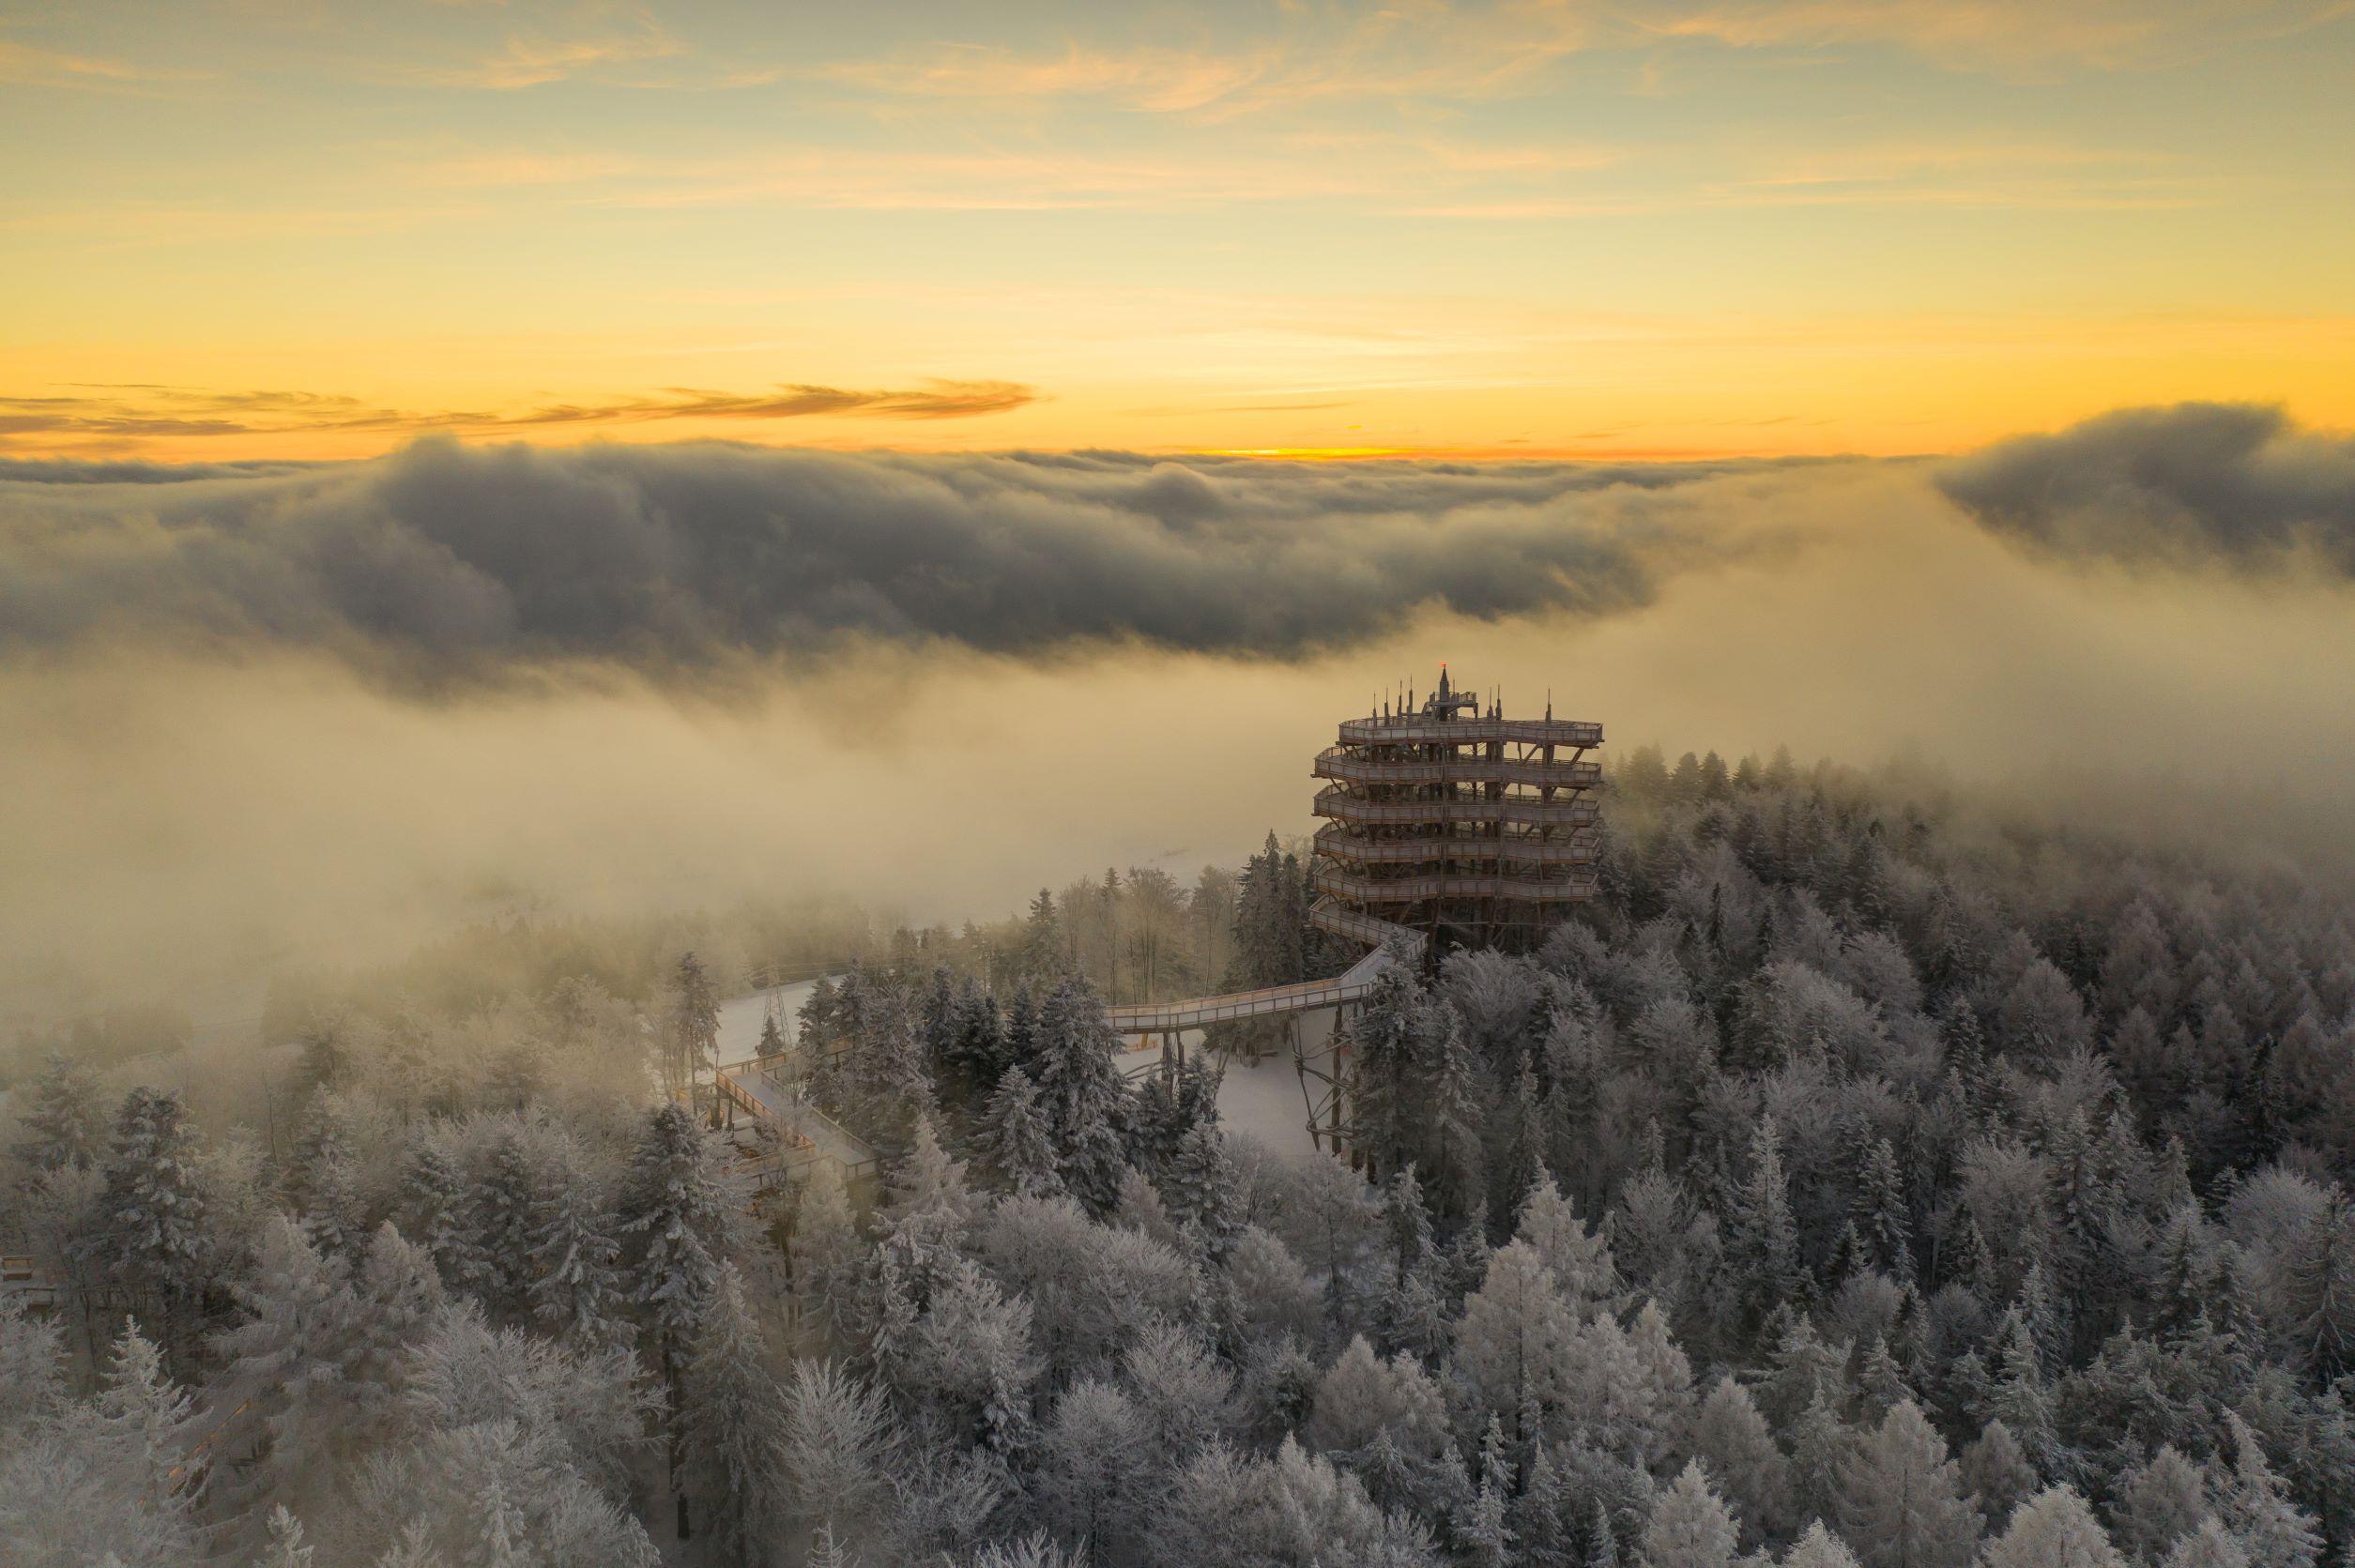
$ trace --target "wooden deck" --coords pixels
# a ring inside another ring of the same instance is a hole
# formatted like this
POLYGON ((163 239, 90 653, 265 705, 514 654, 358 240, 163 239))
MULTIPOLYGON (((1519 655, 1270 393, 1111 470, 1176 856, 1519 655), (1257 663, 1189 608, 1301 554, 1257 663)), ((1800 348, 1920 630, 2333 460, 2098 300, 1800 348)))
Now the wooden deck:
POLYGON ((839 1167, 846 1185, 876 1173, 877 1152, 867 1143, 811 1105, 782 1074, 783 1058, 755 1058, 722 1067, 717 1074, 722 1098, 776 1133, 780 1149, 772 1161, 745 1162, 738 1170, 764 1186, 778 1180, 799 1180, 803 1168, 818 1158, 832 1161, 839 1167))

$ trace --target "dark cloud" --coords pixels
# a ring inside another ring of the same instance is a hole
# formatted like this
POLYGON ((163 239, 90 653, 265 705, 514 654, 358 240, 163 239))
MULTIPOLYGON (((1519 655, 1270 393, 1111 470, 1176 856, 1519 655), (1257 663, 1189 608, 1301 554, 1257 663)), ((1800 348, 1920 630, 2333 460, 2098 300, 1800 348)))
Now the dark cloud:
POLYGON ((1936 481, 1945 494, 1992 532, 2057 555, 2142 565, 2225 565, 2258 571, 2317 562, 2343 575, 2355 575, 2355 439, 2302 430, 2271 406, 2185 403, 2111 413, 2054 434, 2015 438, 1943 467, 1936 481))
POLYGON ((1744 465, 1279 464, 1214 458, 1172 463, 1112 451, 971 457, 833 454, 706 444, 573 449, 466 448, 443 439, 372 463, 243 474, 212 464, 170 484, 152 467, 84 474, 58 464, 0 466, 0 647, 61 647, 130 638, 185 645, 259 644, 333 650, 366 669, 429 680, 479 677, 543 659, 611 659, 656 672, 820 647, 848 635, 945 644, 1024 656, 1097 641, 1288 658, 1366 641, 1431 605, 1485 620, 1557 609, 1610 614, 1646 602, 1667 571, 1735 552, 1731 538, 1650 498, 1744 465))
POLYGON ((665 388, 659 395, 593 403, 557 403, 520 412, 405 410, 375 406, 340 394, 268 390, 223 391, 139 384, 99 387, 71 395, 0 396, 0 437, 37 435, 128 439, 348 432, 420 433, 447 430, 489 431, 555 425, 627 424, 689 419, 767 420, 830 415, 923 420, 965 418, 1012 411, 1038 400, 1036 389, 1013 382, 929 380, 911 389, 867 391, 793 383, 749 395, 686 388, 665 388))
POLYGON ((92 485, 183 483, 201 479, 255 478, 300 473, 318 464, 280 460, 176 464, 131 460, 17 459, 0 457, 0 487, 13 484, 92 485))

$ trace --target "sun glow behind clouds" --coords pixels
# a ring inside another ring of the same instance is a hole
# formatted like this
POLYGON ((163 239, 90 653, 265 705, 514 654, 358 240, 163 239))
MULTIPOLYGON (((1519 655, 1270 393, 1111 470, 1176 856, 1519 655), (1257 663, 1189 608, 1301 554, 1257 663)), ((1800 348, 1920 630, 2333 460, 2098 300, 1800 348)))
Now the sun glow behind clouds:
POLYGON ((65 8, 0 0, 0 123, 38 147, 0 193, 0 453, 208 458, 367 456, 424 429, 544 441, 709 436, 838 447, 1506 453, 1942 451, 2128 403, 2205 397, 2278 399, 2312 421, 2355 422, 2349 322, 2355 320, 2355 21, 2320 2, 1860 6, 1797 0, 1583 8, 1531 1, 1205 8, 1162 24, 1014 6, 932 19, 907 8, 598 7, 551 0, 477 8, 322 7, 308 28, 105 0, 65 8), (265 419, 221 407, 267 395, 351 415, 265 419), (214 403, 174 419, 95 381, 214 403))

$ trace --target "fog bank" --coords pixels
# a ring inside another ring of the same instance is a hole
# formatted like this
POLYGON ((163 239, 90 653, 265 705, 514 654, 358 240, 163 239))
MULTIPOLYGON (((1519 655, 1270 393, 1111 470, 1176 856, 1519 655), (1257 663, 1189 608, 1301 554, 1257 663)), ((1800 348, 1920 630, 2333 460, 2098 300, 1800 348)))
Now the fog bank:
MULTIPOLYGON (((683 641, 649 628, 628 576, 550 505, 510 539, 509 565, 569 608, 447 665, 402 596, 365 632, 322 632, 297 573, 283 620, 252 614, 255 558, 204 551, 191 586, 161 511, 230 506, 298 556, 311 500, 255 508, 252 485, 402 484, 527 460, 436 449, 361 468, 189 481, 11 482, 0 532, 0 993, 8 1013, 149 994, 177 978, 291 963, 364 961, 487 911, 701 906, 746 892, 845 889, 926 919, 993 913, 1086 869, 1236 860, 1264 830, 1307 828, 1308 762, 1333 724, 1404 677, 1427 686, 1441 658, 1510 708, 1600 719, 1614 741, 1873 759, 1915 744, 1970 778, 2009 782, 2115 777, 2125 794, 2218 789, 2236 803, 2227 834, 2347 820, 2355 591, 2334 571, 2019 546, 2016 527, 1988 525, 1987 472, 1876 462, 1683 473, 1153 464, 1138 458, 808 461, 936 495, 1003 491, 1002 469, 1043 472, 1058 495, 1101 486, 1129 498, 1009 543, 1021 525, 984 507, 939 554, 883 525, 891 548, 849 528, 886 584, 861 613, 803 614, 859 597, 849 556, 805 583, 783 561, 726 601, 772 631, 741 635, 696 599, 683 641), (1193 564, 1083 590, 1057 552, 1119 557, 1141 532, 1193 564), (978 549, 999 565, 1035 558, 1052 586, 1012 588, 1002 618, 971 587, 978 549), (1324 605, 1303 563, 1338 560, 1362 531, 1377 558, 1324 605), (1248 525, 1168 501, 1194 487, 1253 496, 1248 525), (115 566, 97 572, 76 528, 107 535, 115 566), (198 634, 173 606, 231 603, 198 634), (187 493, 142 513, 122 495, 187 493)), ((420 581, 355 566, 336 592, 420 581)), ((545 459, 582 473, 614 453, 545 459)))

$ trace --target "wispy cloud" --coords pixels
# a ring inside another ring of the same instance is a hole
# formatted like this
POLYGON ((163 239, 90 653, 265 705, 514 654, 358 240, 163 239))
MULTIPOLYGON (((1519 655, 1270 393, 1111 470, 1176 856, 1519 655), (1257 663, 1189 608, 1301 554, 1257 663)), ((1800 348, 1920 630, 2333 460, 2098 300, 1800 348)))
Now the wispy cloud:
POLYGON ((1420 216, 1476 219, 1544 219, 1655 213, 1692 209, 1845 206, 2001 207, 2033 210, 2149 210, 2196 206, 2225 194, 2221 180, 2153 153, 2064 145, 1928 143, 1791 149, 1748 148, 1724 154, 1722 170, 1678 181, 1662 175, 1641 190, 1561 194, 1546 191, 1459 194, 1419 204, 1410 209, 1420 216))
POLYGON ((1224 115, 1343 99, 1463 100, 1507 95, 1533 85, 1550 64, 1586 46, 1595 37, 1587 9, 1556 0, 1517 0, 1475 7, 1432 0, 1397 0, 1387 5, 1291 10, 1291 26, 1280 35, 1222 49, 1188 49, 1152 44, 1121 48, 1071 42, 1058 49, 1028 51, 995 44, 961 43, 822 65, 813 75, 875 93, 908 98, 1034 103, 1042 99, 1091 99, 1141 113, 1224 115))
POLYGON ((579 19, 553 19, 533 29, 510 31, 497 50, 459 63, 426 67, 415 72, 421 79, 438 85, 502 91, 525 89, 604 71, 609 68, 680 59, 689 51, 649 13, 639 9, 611 20, 597 15, 579 19))
POLYGON ((1017 211, 1340 201, 1388 209, 1402 187, 1519 192, 1612 164, 1614 153, 1587 144, 1484 141, 1407 132, 1307 131, 1262 139, 1235 157, 1213 157, 1185 149, 1118 156, 1027 145, 910 149, 805 145, 721 157, 656 160, 581 149, 468 149, 452 152, 398 153, 397 175, 408 182, 438 190, 540 189, 586 205, 659 209, 768 204, 871 210, 1017 211))
POLYGON ((2118 69, 2180 63, 2237 38, 2293 34, 2350 14, 2350 0, 1644 0, 1592 6, 1545 0, 1486 4, 1406 0, 1390 4, 1283 8, 1290 24, 1277 33, 1216 48, 1071 40, 1045 50, 968 40, 825 64, 811 74, 880 96, 1032 107, 1055 100, 1088 99, 1139 113, 1219 116, 1291 108, 1334 99, 1468 101, 1540 89, 1552 65, 1578 53, 1703 44, 1746 50, 1809 50, 1845 45, 1895 46, 1959 69, 2118 69))
POLYGON ((1614 8, 1614 17, 1642 35, 1667 41, 1702 41, 1746 49, 1874 44, 1904 48, 1956 68, 2045 69, 2060 66, 2119 69, 2171 64, 2196 57, 2231 39, 2295 33, 2349 14, 2347 0, 2074 0, 2059 6, 2045 0, 1725 0, 1698 7, 1641 0, 1614 8))
POLYGON ((562 425, 595 427, 691 419, 757 421, 831 416, 911 420, 947 419, 1008 412, 1038 400, 1035 388, 1013 382, 934 380, 905 389, 873 391, 793 383, 749 394, 672 387, 650 396, 589 403, 555 403, 516 410, 409 410, 375 405, 348 395, 281 390, 225 391, 144 384, 70 388, 55 394, 0 396, 0 439, 22 447, 29 436, 131 441, 155 438, 353 433, 497 432, 562 425))
POLYGON ((692 419, 766 419, 840 415, 911 419, 956 419, 1012 411, 1038 400, 1035 388, 1014 382, 934 380, 917 389, 890 391, 856 390, 808 385, 783 385, 764 393, 736 394, 688 388, 668 388, 663 397, 597 404, 557 404, 497 421, 506 427, 581 423, 619 423, 692 419))
POLYGON ((164 82, 188 80, 186 73, 158 70, 118 60, 44 50, 0 38, 0 83, 16 85, 101 91, 127 91, 164 82))

